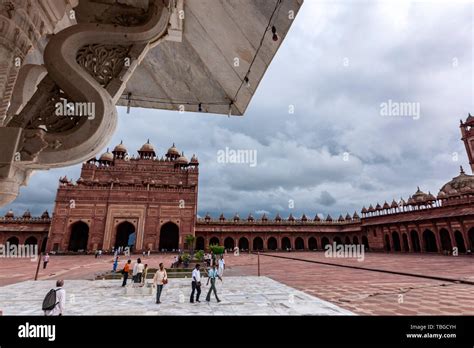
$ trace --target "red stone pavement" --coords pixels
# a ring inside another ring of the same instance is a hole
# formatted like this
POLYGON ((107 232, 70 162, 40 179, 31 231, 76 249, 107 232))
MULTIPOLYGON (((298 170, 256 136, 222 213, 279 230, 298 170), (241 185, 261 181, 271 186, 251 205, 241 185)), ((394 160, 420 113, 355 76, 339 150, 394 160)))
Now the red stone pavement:
MULTIPOLYGON (((362 315, 474 315, 474 285, 380 272, 339 267, 338 264, 431 276, 436 276, 457 279, 474 280, 474 258, 469 256, 454 257, 430 254, 394 254, 372 253, 366 254, 364 262, 359 262, 354 259, 326 259, 323 252, 270 253, 269 255, 280 256, 331 263, 337 265, 326 265, 301 261, 284 259, 260 255, 260 274, 271 278, 362 315)), ((93 279, 96 274, 112 269, 112 257, 105 255, 97 259, 92 256, 53 256, 46 270, 40 268, 39 279, 93 279)), ((1 259, 0 264, 0 286, 33 279, 36 268, 36 263, 23 259, 1 259)), ((226 255, 227 275, 237 276, 244 275, 257 275, 257 254, 241 254, 240 256, 226 255)), ((155 268, 160 261, 167 265, 171 264, 173 255, 156 254, 142 260, 155 268)))

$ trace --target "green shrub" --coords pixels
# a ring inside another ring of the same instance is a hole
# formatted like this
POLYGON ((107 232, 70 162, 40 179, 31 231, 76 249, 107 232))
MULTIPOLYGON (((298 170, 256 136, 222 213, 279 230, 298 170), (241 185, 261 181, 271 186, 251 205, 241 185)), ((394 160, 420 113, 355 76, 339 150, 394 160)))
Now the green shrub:
POLYGON ((223 254, 225 250, 224 246, 220 246, 216 244, 214 245, 210 245, 209 247, 211 251, 212 251, 214 255, 219 255, 223 254))
POLYGON ((202 250, 197 251, 194 255, 195 259, 200 260, 198 261, 203 261, 204 255, 204 251, 202 250))
POLYGON ((191 257, 189 253, 184 253, 182 256, 183 263, 184 262, 189 263, 189 262, 191 259, 191 257))

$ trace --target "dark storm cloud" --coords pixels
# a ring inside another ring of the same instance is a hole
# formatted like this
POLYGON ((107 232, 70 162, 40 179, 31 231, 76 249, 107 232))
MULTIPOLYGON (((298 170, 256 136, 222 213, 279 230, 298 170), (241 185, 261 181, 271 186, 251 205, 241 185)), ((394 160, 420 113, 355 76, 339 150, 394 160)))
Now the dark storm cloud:
MULTIPOLYGON (((119 127, 111 143, 111 148, 122 139, 132 154, 149 138, 161 156, 173 141, 189 157, 196 152, 200 161, 199 215, 209 212, 215 217, 223 211, 229 218, 237 212, 244 218, 251 212, 257 217, 265 211, 272 217, 278 212, 284 216, 321 213, 336 216, 357 210, 366 205, 407 196, 414 193, 417 187, 435 194, 443 184, 459 173, 459 165, 468 165, 458 128, 459 120, 474 112, 472 90, 472 4, 459 2, 355 1, 309 1, 305 2, 290 32, 267 72, 244 117, 229 118, 222 116, 135 109, 129 115, 119 108, 119 127), (420 103, 420 119, 381 116, 380 104, 389 101, 420 103), (217 152, 224 148, 257 151, 257 164, 252 167, 247 163, 218 163, 217 152)), ((12 207, 22 210, 30 203, 37 214, 52 206, 59 176, 65 173, 77 179, 80 169, 76 167, 37 173, 12 207)))

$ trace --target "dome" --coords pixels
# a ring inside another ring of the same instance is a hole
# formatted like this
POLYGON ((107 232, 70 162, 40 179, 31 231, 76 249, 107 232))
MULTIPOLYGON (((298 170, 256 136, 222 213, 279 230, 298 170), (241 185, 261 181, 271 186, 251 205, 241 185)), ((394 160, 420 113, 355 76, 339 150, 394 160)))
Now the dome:
POLYGON ((239 215, 240 214, 236 213, 233 218, 234 221, 239 221, 240 219, 239 215))
POLYGON ((353 216, 353 220, 355 220, 360 219, 359 214, 358 216, 357 212, 354 212, 353 216))
POLYGON ((113 152, 120 153, 127 153, 127 149, 126 148, 123 144, 123 141, 121 141, 120 144, 119 144, 114 148, 113 152))
POLYGON ((288 221, 295 221, 295 219, 292 214, 291 212, 288 218, 288 221))
POLYGON ((178 149, 176 148, 174 142, 173 144, 168 150, 166 156, 169 157, 179 157, 180 155, 180 153, 178 149))
POLYGON ((350 217, 349 213, 347 213, 345 219, 346 220, 348 221, 351 220, 351 215, 350 217))
POLYGON ((31 212, 30 214, 29 210, 26 210, 23 215, 22 217, 25 218, 31 218, 31 212))
POLYGON ((344 217, 341 215, 343 214, 341 214, 338 219, 339 222, 343 222, 344 221, 344 217))
POLYGON ((14 214, 13 210, 10 209, 5 215, 5 218, 14 218, 14 214))
POLYGON ((308 219, 304 213, 303 214, 301 218, 301 221, 306 222, 308 219))
POLYGON ((254 218, 250 212, 247 218, 248 221, 254 221, 254 218))
POLYGON ((46 210, 41 216, 42 219, 49 219, 50 217, 48 211, 46 210))
POLYGON ((331 222, 333 221, 332 217, 328 214, 327 218, 326 216, 326 221, 331 222))
POLYGON ((316 222, 321 221, 321 219, 318 214, 316 214, 314 219, 312 220, 314 221, 318 221, 316 222))
POLYGON ((150 143, 148 138, 147 143, 146 143, 140 148, 139 152, 151 152, 155 153, 155 149, 153 145, 151 144, 150 143))
POLYGON ((442 187, 438 195, 439 198, 440 194, 443 198, 447 196, 454 196, 459 194, 459 192, 466 193, 470 193, 468 192, 474 193, 474 175, 469 175, 465 173, 462 167, 460 169, 460 174, 442 187))
POLYGON ((278 212, 277 215, 275 217, 274 221, 281 221, 282 220, 278 212))
POLYGON ((109 149, 107 149, 107 151, 100 156, 99 161, 104 162, 113 162, 114 158, 114 156, 110 151, 109 153, 109 149))
POLYGON ((425 193, 426 192, 421 191, 419 187, 418 187, 416 192, 412 197, 413 202, 414 200, 414 204, 424 204, 433 201, 433 199, 431 199, 435 197, 430 197, 430 195, 425 193))
POLYGON ((264 213, 261 218, 262 221, 268 221, 268 219, 265 213, 264 213))
POLYGON ((222 212, 219 218, 220 221, 225 221, 225 217, 223 213, 222 212))
POLYGON ((182 153, 181 156, 176 159, 176 162, 181 165, 188 165, 189 163, 188 159, 184 156, 184 153, 182 153))
POLYGON ((204 219, 207 221, 210 221, 211 219, 211 215, 210 217, 209 213, 206 213, 206 215, 204 219))

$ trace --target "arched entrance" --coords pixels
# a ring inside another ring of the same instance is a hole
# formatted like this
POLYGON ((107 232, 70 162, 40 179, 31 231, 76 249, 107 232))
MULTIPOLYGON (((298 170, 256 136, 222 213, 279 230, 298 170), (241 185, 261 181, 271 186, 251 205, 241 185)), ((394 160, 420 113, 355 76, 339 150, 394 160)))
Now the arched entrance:
POLYGON ((402 237, 403 243, 403 249, 405 252, 409 252, 409 243, 408 238, 406 233, 403 233, 402 237))
POLYGON ((470 244, 470 250, 473 251, 474 251, 474 228, 471 228, 468 233, 469 240, 470 244))
POLYGON ((134 235, 131 234, 135 233, 135 226, 131 223, 127 221, 124 221, 118 225, 116 229, 116 233, 115 248, 123 247, 123 248, 131 246, 135 244, 134 235))
POLYGON ((392 237, 393 241, 394 251, 401 251, 401 247, 400 238, 398 232, 394 232, 396 231, 392 232, 392 237))
POLYGON ((460 231, 455 231, 454 235, 456 243, 458 250, 459 253, 466 253, 466 249, 463 236, 462 235, 460 231))
POLYGON ((369 251, 369 238, 368 240, 367 236, 362 236, 362 244, 364 244, 364 247, 365 251, 369 251))
POLYGON ((434 233, 430 230, 425 230, 423 233, 424 250, 427 252, 437 252, 438 250, 437 244, 436 243, 436 239, 434 233))
POLYGON ((295 241, 295 249, 298 250, 304 250, 304 241, 301 237, 297 237, 295 241))
POLYGON ((230 237, 226 237, 224 241, 224 245, 225 249, 234 249, 235 245, 234 239, 230 237))
POLYGON ((391 251, 390 238, 388 234, 386 234, 385 237, 385 250, 389 252, 391 251))
POLYGON ((339 245, 343 244, 342 243, 342 241, 340 237, 334 237, 333 239, 333 243, 336 243, 336 246, 339 245))
POLYGON ((270 237, 267 242, 268 250, 276 250, 278 248, 277 243, 277 242, 276 238, 272 237, 270 237))
POLYGON ((68 250, 76 252, 80 250, 86 250, 87 248, 89 233, 89 226, 85 222, 79 221, 71 225, 71 231, 69 243, 68 250))
POLYGON ((326 246, 329 245, 329 239, 327 237, 323 237, 321 241, 322 249, 325 250, 326 250, 326 246))
POLYGON ((317 250, 317 242, 316 238, 312 237, 310 237, 308 241, 308 246, 309 250, 317 250))
POLYGON ((249 250, 249 242, 247 238, 243 237, 242 236, 239 240, 238 245, 239 249, 242 250, 249 250))
POLYGON ((349 236, 347 236, 346 235, 344 244, 349 245, 351 244, 351 241, 349 236))
POLYGON ((196 250, 204 250, 205 248, 205 242, 204 237, 200 236, 196 238, 196 250))
POLYGON ((354 236, 353 239, 353 244, 358 245, 359 243, 358 237, 356 236, 354 236))
POLYGON ((209 242, 210 245, 220 245, 220 241, 218 237, 212 237, 209 242))
POLYGON ((13 236, 7 239, 7 243, 10 245, 14 245, 18 246, 19 244, 19 239, 17 237, 13 236))
POLYGON ((291 249, 291 242, 289 238, 288 237, 284 237, 283 239, 282 237, 282 249, 284 250, 291 249))
POLYGON ((166 251, 171 251, 179 249, 179 227, 172 222, 167 222, 161 227, 160 232, 159 246, 159 250, 166 251))
POLYGON ((38 243, 37 238, 33 236, 30 236, 30 237, 26 239, 25 244, 26 245, 37 245, 38 243))
POLYGON ((253 250, 255 251, 260 250, 258 251, 263 250, 263 242, 262 238, 258 237, 255 237, 253 241, 253 250))
POLYGON ((452 250, 452 244, 450 236, 448 230, 447 230, 443 228, 440 231, 441 247, 442 251, 447 251, 451 252, 452 250))
POLYGON ((410 233, 410 236, 413 248, 413 252, 421 252, 420 240, 419 239, 418 233, 414 230, 413 229, 410 233))

